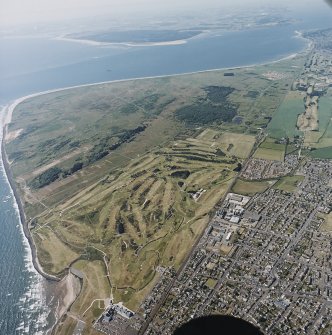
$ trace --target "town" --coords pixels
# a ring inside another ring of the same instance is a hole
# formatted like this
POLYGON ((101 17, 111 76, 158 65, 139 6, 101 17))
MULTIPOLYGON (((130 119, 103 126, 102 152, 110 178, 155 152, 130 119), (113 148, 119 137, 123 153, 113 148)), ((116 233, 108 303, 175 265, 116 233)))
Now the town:
MULTIPOLYGON (((331 220, 332 188, 332 165, 330 161, 306 161, 297 172, 305 176, 294 192, 290 193, 277 190, 272 188, 250 199, 230 193, 209 225, 182 272, 175 278, 174 283, 165 300, 149 325, 146 334, 172 334, 176 326, 195 317, 211 314, 231 314, 245 319, 257 325, 267 334, 331 334, 332 328, 330 317, 332 311, 331 232, 323 228, 327 217, 331 220)), ((152 292, 152 296, 160 296, 161 287, 152 292)), ((151 301, 157 301, 148 297, 149 309, 152 310, 151 301)))
MULTIPOLYGON (((179 269, 158 266, 159 280, 142 304, 136 314, 125 315, 114 308, 108 308, 95 324, 95 328, 109 334, 171 335, 177 327, 193 318, 214 314, 232 315, 246 320, 257 326, 267 335, 307 335, 314 334, 327 335, 332 333, 331 315, 332 311, 332 258, 331 254, 332 216, 332 160, 312 157, 309 153, 320 149, 320 140, 326 141, 324 125, 319 116, 319 105, 322 97, 332 90, 332 66, 330 45, 326 43, 332 32, 328 30, 309 34, 304 37, 314 40, 315 46, 305 65, 303 73, 292 85, 291 91, 303 98, 303 114, 299 114, 296 127, 302 135, 280 138, 274 142, 293 149, 278 160, 261 158, 253 156, 246 161, 238 176, 247 182, 268 181, 268 186, 264 191, 246 195, 229 192, 218 207, 203 234, 179 269), (117 329, 121 317, 121 333, 117 329), (285 183, 284 187, 279 187, 280 183, 285 183)), ((268 80, 277 80, 281 78, 278 73, 268 73, 268 80)), ((262 129, 258 142, 263 141, 268 134, 262 129)), ((193 196, 197 202, 203 190, 193 196)))
POLYGON ((96 328, 108 334, 172 334, 177 326, 195 317, 212 314, 229 314, 243 318, 258 326, 267 334, 331 334, 332 292, 331 222, 332 192, 332 165, 330 160, 314 160, 306 159, 295 172, 302 180, 292 192, 285 192, 271 187, 263 193, 250 197, 229 193, 206 229, 182 270, 177 273, 171 268, 158 268, 161 279, 141 306, 140 316, 131 314, 122 317, 121 332, 115 332, 118 322, 111 321, 114 312, 103 315, 96 323, 96 328))

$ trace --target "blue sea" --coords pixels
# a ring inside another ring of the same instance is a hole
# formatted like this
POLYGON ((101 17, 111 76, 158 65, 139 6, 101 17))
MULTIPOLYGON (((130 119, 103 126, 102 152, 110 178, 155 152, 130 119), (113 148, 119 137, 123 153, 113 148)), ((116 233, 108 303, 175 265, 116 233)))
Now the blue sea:
MULTIPOLYGON (((300 51, 306 47, 306 41, 295 36, 295 30, 328 27, 332 20, 332 16, 325 13, 323 21, 318 16, 297 24, 235 32, 216 34, 190 40, 187 44, 172 46, 134 47, 116 47, 94 46, 36 37, 16 38, 0 38, 0 106, 3 107, 19 97, 45 90, 105 81, 176 74, 230 67, 244 66, 276 60, 300 51)), ((37 334, 45 334, 48 322, 51 318, 45 287, 49 284, 33 270, 29 247, 23 235, 16 205, 0 161, 0 335, 37 334)))

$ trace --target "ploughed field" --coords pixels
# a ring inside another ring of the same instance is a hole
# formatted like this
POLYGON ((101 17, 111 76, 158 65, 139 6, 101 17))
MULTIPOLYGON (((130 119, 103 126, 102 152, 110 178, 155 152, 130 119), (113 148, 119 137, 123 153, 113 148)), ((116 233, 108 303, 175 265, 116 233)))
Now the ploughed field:
MULTIPOLYGON (((269 65, 233 70, 225 75, 220 71, 170 77, 103 84, 66 90, 29 99, 16 107, 6 140, 6 147, 12 170, 22 198, 31 232, 37 247, 39 261, 45 271, 60 276, 65 275, 69 265, 81 271, 85 277, 82 292, 70 310, 88 323, 88 327, 101 312, 99 300, 111 297, 136 311, 159 277, 158 266, 172 266, 178 268, 205 227, 217 204, 231 187, 244 161, 251 154, 262 128, 267 126, 301 68, 305 58, 301 57, 269 65), (270 71, 284 73, 278 79, 268 78, 270 71)), ((261 154, 283 160, 284 149, 270 143, 261 145, 261 154)), ((67 319, 63 328, 72 327, 67 319)))

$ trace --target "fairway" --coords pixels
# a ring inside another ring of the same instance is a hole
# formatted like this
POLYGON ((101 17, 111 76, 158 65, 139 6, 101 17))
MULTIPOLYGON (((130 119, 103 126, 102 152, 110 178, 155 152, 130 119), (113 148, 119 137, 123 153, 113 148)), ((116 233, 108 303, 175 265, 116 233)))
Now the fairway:
POLYGON ((250 135, 242 134, 227 132, 223 132, 221 133, 215 130, 211 129, 205 129, 197 138, 203 141, 206 140, 213 142, 213 146, 220 145, 220 148, 229 155, 233 155, 240 158, 247 158, 249 155, 254 145, 256 140, 254 136, 250 135))
MULTIPOLYGON (((100 302, 93 300, 113 297, 114 302, 121 302, 134 311, 139 310, 139 306, 160 277, 159 266, 177 271, 197 240, 204 231, 218 203, 231 188, 240 168, 251 153, 284 97, 293 80, 298 76, 304 56, 272 64, 231 70, 234 76, 224 76, 225 70, 167 77, 99 84, 88 87, 80 87, 38 96, 23 102, 16 107, 5 144, 14 177, 19 189, 27 218, 32 218, 31 233, 35 241, 41 267, 51 274, 63 276, 70 265, 82 272, 84 277, 82 290, 71 311, 87 323, 87 333, 101 311, 100 302), (283 74, 280 80, 268 80, 265 74, 275 70, 283 74)), ((269 159, 283 160, 285 146, 276 144, 273 139, 264 141, 256 154, 269 159)), ((266 190, 271 184, 239 181, 233 186, 237 193, 252 194, 266 190)), ((64 334, 74 327, 74 319, 67 318, 60 333, 64 334)), ((220 251, 225 255, 232 251, 230 247, 220 251)), ((211 280, 206 285, 212 288, 216 284, 211 280)))
MULTIPOLYGON (((237 167, 240 160, 222 152, 225 143, 208 140, 207 136, 201 134, 195 138, 189 138, 175 141, 164 147, 132 160, 125 170, 117 170, 110 173, 100 181, 89 187, 83 188, 73 197, 53 208, 52 213, 46 211, 38 216, 38 227, 31 232, 38 237, 38 247, 42 256, 39 262, 53 274, 65 268, 66 263, 87 254, 94 260, 103 260, 103 253, 108 256, 111 280, 113 284, 113 293, 118 300, 126 303, 130 308, 137 309, 142 298, 146 293, 145 288, 153 282, 156 276, 155 268, 159 265, 179 267, 188 250, 207 225, 209 214, 228 189, 236 174, 233 170, 237 167), (58 251, 51 256, 47 256, 51 246, 58 251), (46 226, 58 232, 56 236, 50 233, 46 226), (67 250, 66 257, 60 257, 67 250), (88 245, 93 245, 93 253, 88 245)), ((90 294, 91 287, 84 286, 83 290, 90 294)), ((84 309, 90 300, 81 300, 84 309)), ((222 132, 213 132, 214 136, 222 137, 222 132)), ((81 271, 85 272, 85 268, 80 266, 81 271)))

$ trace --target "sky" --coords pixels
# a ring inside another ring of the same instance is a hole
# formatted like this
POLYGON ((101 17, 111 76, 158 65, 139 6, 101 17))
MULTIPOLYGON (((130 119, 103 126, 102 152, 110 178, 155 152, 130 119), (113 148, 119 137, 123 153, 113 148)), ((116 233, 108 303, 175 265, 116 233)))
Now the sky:
MULTIPOLYGON (((129 13, 159 12, 163 12, 172 9, 187 10, 193 10, 198 8, 217 7, 240 7, 244 4, 247 5, 281 4, 295 7, 299 5, 303 6, 312 4, 313 0, 269 0, 268 2, 265 0, 0 0, 0 20, 3 25, 13 25, 30 23, 51 22, 76 18, 99 15, 104 14, 129 13)), ((318 2, 324 3, 324 0, 314 0, 316 6, 318 2)), ((325 0, 331 3, 332 0, 325 0)))

